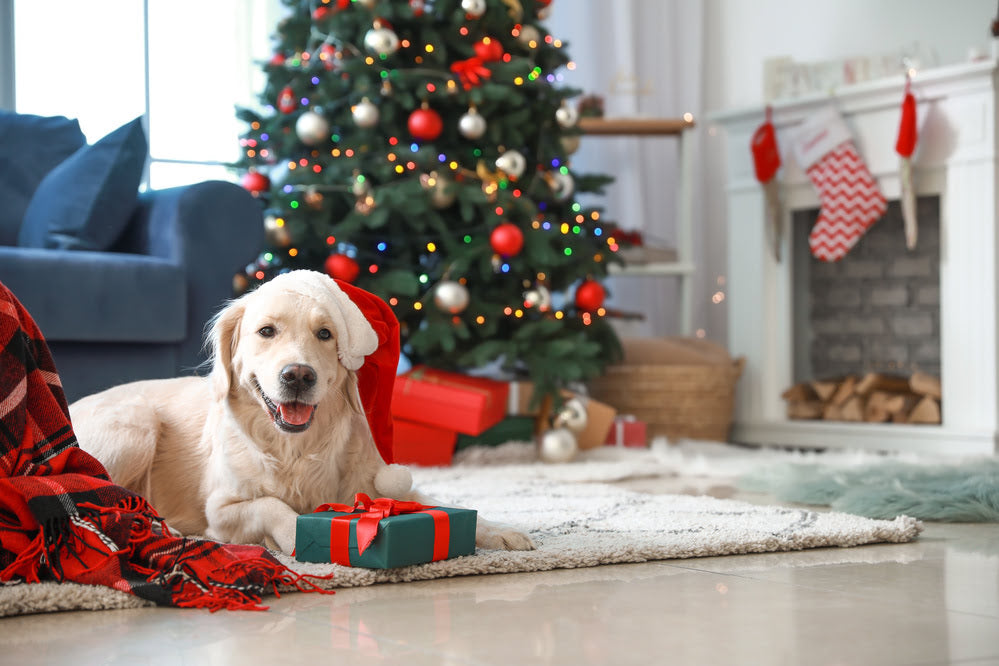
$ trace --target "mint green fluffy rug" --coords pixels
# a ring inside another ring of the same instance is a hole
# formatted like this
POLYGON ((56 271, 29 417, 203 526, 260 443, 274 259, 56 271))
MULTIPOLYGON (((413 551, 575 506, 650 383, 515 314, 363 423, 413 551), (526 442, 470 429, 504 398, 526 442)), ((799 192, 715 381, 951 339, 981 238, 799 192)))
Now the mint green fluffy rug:
POLYGON ((779 501, 830 507, 836 511, 880 519, 889 519, 899 515, 905 515, 928 521, 951 522, 999 522, 999 460, 991 457, 954 463, 919 464, 888 459, 856 465, 842 466, 811 463, 782 463, 760 467, 742 476, 736 484, 743 490, 773 493, 779 501))

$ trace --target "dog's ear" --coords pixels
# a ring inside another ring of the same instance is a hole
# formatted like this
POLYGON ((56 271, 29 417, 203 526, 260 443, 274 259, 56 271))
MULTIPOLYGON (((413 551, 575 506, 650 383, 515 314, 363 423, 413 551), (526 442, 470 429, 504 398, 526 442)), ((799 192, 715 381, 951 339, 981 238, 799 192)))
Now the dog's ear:
POLYGON ((228 393, 233 382, 232 373, 232 357, 238 343, 240 325, 245 307, 239 300, 230 303, 217 314, 210 323, 210 330, 208 338, 210 346, 211 376, 212 388, 218 398, 223 399, 228 393))

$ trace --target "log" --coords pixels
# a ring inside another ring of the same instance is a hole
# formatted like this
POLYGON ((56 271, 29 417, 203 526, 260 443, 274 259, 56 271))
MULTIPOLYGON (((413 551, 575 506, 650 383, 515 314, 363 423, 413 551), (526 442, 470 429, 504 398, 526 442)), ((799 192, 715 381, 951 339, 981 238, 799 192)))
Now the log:
POLYGON ((829 401, 836 391, 840 383, 837 381, 811 381, 810 385, 813 390, 821 401, 825 402, 829 401))
POLYGON ((817 400, 818 396, 810 384, 806 382, 796 384, 783 392, 781 397, 786 401, 791 402, 800 402, 817 400))
POLYGON ((864 401, 862 397, 857 395, 853 395, 844 403, 841 409, 841 419, 845 421, 860 422, 864 420, 864 401))
POLYGON ((840 407, 853 395, 857 380, 857 377, 852 375, 846 377, 840 384, 830 400, 832 404, 840 407))
POLYGON ((781 394, 786 401, 787 416, 791 419, 816 419, 857 422, 882 423, 905 423, 924 424, 941 422, 940 399, 934 396, 940 392, 939 379, 924 373, 917 373, 909 378, 877 373, 869 373, 861 377, 853 375, 835 379, 813 380, 795 384, 781 394))
POLYGON ((909 380, 901 376, 887 375, 879 373, 867 373, 856 385, 855 392, 860 395, 867 395, 876 390, 895 392, 905 392, 909 390, 909 380))
POLYGON ((823 403, 820 401, 792 401, 787 404, 787 415, 789 419, 802 420, 819 419, 823 418, 823 403))
POLYGON ((909 388, 914 393, 934 398, 939 401, 942 397, 941 382, 939 378, 917 370, 909 379, 909 388))
POLYGON ((888 403, 892 397, 892 394, 882 391, 873 391, 868 398, 864 410, 864 422, 885 422, 890 419, 891 413, 888 408, 888 403))
POLYGON ((917 424, 937 424, 941 423, 941 412, 939 403, 933 398, 929 396, 924 396, 913 408, 908 417, 908 423, 917 424))

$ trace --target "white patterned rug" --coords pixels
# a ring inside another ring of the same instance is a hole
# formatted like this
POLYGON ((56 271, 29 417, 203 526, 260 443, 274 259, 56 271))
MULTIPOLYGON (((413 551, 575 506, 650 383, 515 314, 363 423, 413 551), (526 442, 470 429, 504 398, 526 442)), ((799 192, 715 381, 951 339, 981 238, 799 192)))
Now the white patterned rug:
MULTIPOLYGON (((335 575, 325 586, 340 588, 478 574, 492 574, 567 569, 610 564, 749 553, 790 551, 821 547, 847 547, 886 542, 902 543, 915 539, 922 525, 910 517, 878 521, 841 513, 754 504, 688 495, 662 495, 632 492, 608 483, 624 479, 690 473, 699 463, 688 456, 677 457, 677 447, 639 451, 606 448, 568 464, 548 465, 535 462, 530 446, 506 445, 486 453, 463 453, 455 467, 413 470, 418 487, 443 503, 477 508, 481 517, 513 525, 528 531, 539 548, 528 552, 482 551, 467 557, 389 570, 375 570, 302 563, 280 556, 299 573, 335 575)), ((59 610, 137 607, 146 603, 126 593, 90 586, 45 584, 0 586, 0 616, 59 610)))

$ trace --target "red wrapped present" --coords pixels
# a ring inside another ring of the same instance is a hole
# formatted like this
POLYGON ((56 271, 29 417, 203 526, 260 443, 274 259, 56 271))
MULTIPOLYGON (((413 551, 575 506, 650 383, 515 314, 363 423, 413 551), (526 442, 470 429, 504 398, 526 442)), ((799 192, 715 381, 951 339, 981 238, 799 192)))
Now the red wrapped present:
POLYGON ((508 383, 443 371, 422 366, 418 366, 409 372, 397 378, 393 389, 392 416, 470 435, 478 435, 504 418, 507 405, 508 383))
POLYGON ((458 435, 456 431, 443 429, 403 419, 393 418, 394 435, 393 444, 394 463, 411 464, 423 466, 450 466, 458 435))
POLYGON ((634 416, 628 415, 617 417, 609 431, 605 443, 607 445, 611 445, 633 447, 646 447, 648 444, 646 423, 638 420, 634 416))

